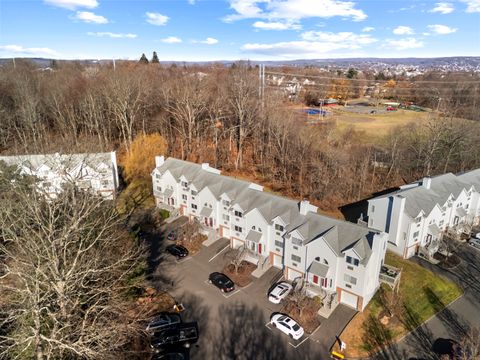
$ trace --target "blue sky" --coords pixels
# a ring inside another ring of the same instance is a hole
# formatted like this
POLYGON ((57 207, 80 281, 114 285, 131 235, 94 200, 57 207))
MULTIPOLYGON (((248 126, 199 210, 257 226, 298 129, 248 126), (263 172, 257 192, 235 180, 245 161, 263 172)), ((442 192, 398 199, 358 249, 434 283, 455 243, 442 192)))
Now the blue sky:
POLYGON ((47 57, 67 59, 103 59, 107 58, 136 59, 144 52, 149 58, 155 49, 161 60, 196 61, 249 59, 256 60, 274 60, 315 58, 480 56, 480 0, 397 1, 365 0, 357 1, 323 0, 152 0, 145 1, 106 0, 0 0, 0 57, 47 57))

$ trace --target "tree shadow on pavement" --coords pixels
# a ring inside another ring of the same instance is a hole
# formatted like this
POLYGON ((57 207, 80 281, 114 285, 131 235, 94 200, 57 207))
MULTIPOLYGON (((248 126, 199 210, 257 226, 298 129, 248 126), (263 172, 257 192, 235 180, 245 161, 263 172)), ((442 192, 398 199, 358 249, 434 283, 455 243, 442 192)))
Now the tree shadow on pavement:
POLYGON ((456 337, 463 338, 468 331, 468 325, 466 325, 466 321, 462 318, 456 313, 450 310, 435 293, 430 288, 426 287, 423 290, 425 293, 429 302, 435 310, 437 318, 441 321, 451 335, 456 337))
POLYGON ((408 305, 404 305, 403 320, 403 324, 410 333, 405 340, 406 344, 414 351, 417 358, 429 360, 434 360, 438 357, 432 352, 433 340, 434 342, 433 334, 426 324, 422 324, 419 319, 420 319, 419 315, 412 309, 408 305))

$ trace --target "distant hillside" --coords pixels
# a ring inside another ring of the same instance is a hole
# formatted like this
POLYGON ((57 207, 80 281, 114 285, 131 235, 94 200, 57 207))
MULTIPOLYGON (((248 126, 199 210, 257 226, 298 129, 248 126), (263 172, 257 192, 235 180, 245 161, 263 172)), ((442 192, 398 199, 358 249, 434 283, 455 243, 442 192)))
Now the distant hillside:
MULTIPOLYGON (((398 66, 407 67, 414 67, 419 70, 438 69, 454 71, 475 71, 480 72, 480 57, 440 57, 438 58, 359 58, 337 59, 304 59, 290 60, 268 61, 248 61, 253 65, 264 64, 271 67, 280 66, 297 66, 299 67, 312 66, 324 68, 337 68, 342 69, 350 67, 354 67, 358 69, 371 69, 380 70, 398 66)), ((196 65, 207 65, 215 63, 230 65, 236 61, 229 61, 219 60, 217 61, 198 62, 192 61, 162 61, 161 63, 168 65, 172 64, 189 66, 196 65)), ((53 59, 37 58, 16 58, 17 61, 24 60, 32 61, 42 68, 50 67, 53 59)), ((111 63, 113 60, 106 59, 102 60, 56 60, 59 62, 75 62, 83 64, 102 64, 111 63)), ((11 58, 2 58, 0 61, 0 66, 13 63, 11 58)), ((123 62, 126 60, 117 60, 123 62)))

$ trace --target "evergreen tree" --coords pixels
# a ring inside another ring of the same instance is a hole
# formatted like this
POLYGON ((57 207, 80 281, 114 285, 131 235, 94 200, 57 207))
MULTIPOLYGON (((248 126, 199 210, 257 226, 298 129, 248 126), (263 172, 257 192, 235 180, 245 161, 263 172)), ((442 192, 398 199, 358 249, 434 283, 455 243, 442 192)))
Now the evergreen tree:
POLYGON ((159 63, 159 61, 156 51, 154 51, 153 54, 151 61, 151 63, 159 63))
POLYGON ((139 61, 139 63, 144 64, 148 64, 149 62, 147 58, 144 53, 143 53, 139 61))
POLYGON ((356 78, 358 74, 358 71, 353 68, 349 68, 347 72, 346 77, 350 79, 356 78))

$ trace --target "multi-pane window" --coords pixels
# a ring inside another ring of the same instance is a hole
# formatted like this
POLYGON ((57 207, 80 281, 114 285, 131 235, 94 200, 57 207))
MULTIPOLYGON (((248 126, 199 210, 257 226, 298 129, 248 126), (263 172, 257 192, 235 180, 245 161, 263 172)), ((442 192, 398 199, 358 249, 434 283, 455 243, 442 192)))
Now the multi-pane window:
POLYGON ((193 196, 197 195, 197 191, 193 190, 191 190, 191 195, 193 196))
POLYGON ((224 200, 223 199, 222 204, 227 207, 230 206, 230 202, 228 200, 224 200))
POLYGON ((197 205, 192 203, 191 205, 192 209, 197 209, 197 205))
POLYGON ((375 211, 375 207, 373 204, 371 207, 371 212, 373 213, 375 211))
POLYGON ((157 190, 160 192, 162 192, 162 187, 161 186, 157 186, 157 190))
POLYGON ((350 264, 352 264, 356 266, 360 265, 359 264, 359 259, 354 258, 349 256, 346 257, 346 262, 350 264))
POLYGON ((284 227, 282 225, 276 224, 275 225, 275 230, 278 231, 282 232, 284 231, 284 227))
POLYGON ((242 231, 242 227, 235 225, 234 228, 235 231, 241 233, 242 231))
POLYGON ((187 195, 183 194, 182 193, 182 198, 183 200, 187 200, 187 195))
POLYGON ((275 242, 275 246, 278 247, 283 248, 284 244, 283 241, 280 241, 276 240, 275 242))
POLYGON ((420 223, 422 218, 421 216, 420 216, 416 218, 415 221, 416 223, 420 223))
POLYGON ((184 181, 181 182, 182 187, 187 188, 188 186, 188 182, 184 181))
POLYGON ((354 277, 350 275, 346 274, 344 274, 344 280, 349 283, 355 285, 356 285, 357 281, 357 278, 354 277))
POLYGON ((291 255, 291 260, 297 262, 301 262, 301 257, 296 255, 291 254, 293 255, 291 255))
POLYGON ((241 218, 243 215, 243 213, 239 211, 235 210, 234 213, 235 216, 241 218))
POLYGON ((414 238, 417 238, 419 234, 419 231, 416 231, 413 235, 414 238))
POLYGON ((228 221, 229 221, 229 215, 223 214, 222 216, 223 220, 228 221))
POLYGON ((302 245, 302 240, 292 237, 292 244, 294 245, 298 245, 296 246, 302 245))

